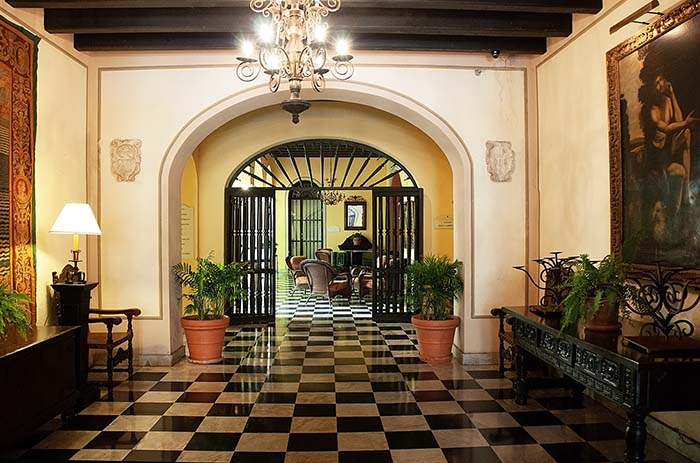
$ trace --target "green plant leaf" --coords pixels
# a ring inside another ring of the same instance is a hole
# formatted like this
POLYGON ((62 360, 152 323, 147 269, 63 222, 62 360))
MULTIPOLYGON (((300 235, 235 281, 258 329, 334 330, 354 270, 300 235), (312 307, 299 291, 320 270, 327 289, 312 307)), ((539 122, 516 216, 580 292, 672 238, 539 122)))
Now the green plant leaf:
POLYGON ((0 337, 4 336, 8 327, 13 325, 21 336, 25 338, 31 325, 27 305, 31 300, 27 295, 16 292, 8 287, 5 282, 0 285, 0 337))
POLYGON ((246 294, 243 288, 243 277, 250 272, 247 262, 233 262, 226 264, 212 261, 213 257, 213 251, 205 258, 197 257, 197 267, 195 271, 189 263, 180 263, 172 267, 172 273, 177 283, 191 292, 183 295, 190 303, 184 309, 186 314, 195 314, 199 320, 222 318, 225 310, 229 304, 235 300, 245 299, 246 294))
POLYGON ((421 313, 426 320, 445 320, 450 316, 454 299, 458 299, 462 293, 464 285, 462 274, 462 265, 460 261, 456 260, 452 262, 445 256, 426 255, 423 259, 414 262, 406 267, 406 301, 408 306, 421 313))

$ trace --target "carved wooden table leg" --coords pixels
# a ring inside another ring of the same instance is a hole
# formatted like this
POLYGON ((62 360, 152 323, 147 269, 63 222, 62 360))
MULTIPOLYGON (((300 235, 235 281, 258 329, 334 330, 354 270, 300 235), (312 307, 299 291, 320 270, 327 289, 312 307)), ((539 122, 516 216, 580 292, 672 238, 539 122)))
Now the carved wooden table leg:
POLYGON ((583 393, 585 390, 585 386, 570 378, 571 383, 570 388, 571 392, 571 396, 574 401, 577 405, 583 405, 583 393))
POLYGON ((628 417, 625 435, 626 440, 625 463, 643 463, 645 460, 645 455, 644 453, 647 433, 645 422, 646 413, 639 410, 628 411, 628 417))
POLYGON ((525 350, 518 346, 514 345, 513 347, 514 353, 514 358, 516 377, 513 383, 513 389, 515 396, 515 402, 519 405, 527 405, 527 380, 526 382, 527 368, 526 361, 527 355, 525 350))

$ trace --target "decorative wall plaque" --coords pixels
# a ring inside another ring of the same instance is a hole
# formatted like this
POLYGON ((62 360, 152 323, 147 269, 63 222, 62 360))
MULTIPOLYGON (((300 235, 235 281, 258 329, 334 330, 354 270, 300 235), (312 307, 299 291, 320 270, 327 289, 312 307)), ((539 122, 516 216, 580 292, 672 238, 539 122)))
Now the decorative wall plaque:
POLYGON ((515 154, 511 146, 511 142, 503 141, 486 141, 486 161, 487 169, 489 173, 491 181, 496 182, 509 182, 515 169, 515 154))
POLYGON ((142 142, 138 139, 114 139, 111 143, 111 171, 118 181, 123 182, 130 182, 135 180, 136 175, 140 172, 141 156, 141 150, 142 142))

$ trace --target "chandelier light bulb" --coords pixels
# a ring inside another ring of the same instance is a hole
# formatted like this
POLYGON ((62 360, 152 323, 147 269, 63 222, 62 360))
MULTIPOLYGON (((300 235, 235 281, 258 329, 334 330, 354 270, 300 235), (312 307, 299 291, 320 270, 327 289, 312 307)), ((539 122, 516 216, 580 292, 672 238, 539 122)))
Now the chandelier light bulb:
POLYGON ((317 24, 314 29, 314 33, 315 41, 320 42, 320 43, 325 42, 327 35, 327 28, 325 24, 317 24))
POLYGON ((267 65, 271 71, 276 71, 280 69, 280 60, 277 54, 273 53, 274 54, 271 54, 267 62, 267 65))
POLYGON ((258 36, 261 42, 265 44, 273 44, 275 37, 275 32, 272 24, 267 22, 259 23, 258 30, 258 36))
POLYGON ((255 48, 253 44, 248 40, 244 40, 241 44, 241 50, 243 57, 248 58, 253 58, 255 52, 255 48))
POLYGON ((338 39, 335 44, 336 48, 336 53, 340 56, 344 56, 349 55, 350 49, 350 44, 349 40, 342 38, 343 39, 338 39))

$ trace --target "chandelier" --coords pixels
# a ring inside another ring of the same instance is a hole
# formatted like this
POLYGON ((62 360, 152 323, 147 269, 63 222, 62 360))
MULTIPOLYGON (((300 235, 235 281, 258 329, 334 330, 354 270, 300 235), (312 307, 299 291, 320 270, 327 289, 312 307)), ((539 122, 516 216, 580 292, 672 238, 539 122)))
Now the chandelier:
MULTIPOLYGON (((312 105, 300 97, 303 79, 310 79, 315 91, 320 92, 325 88, 325 76, 330 70, 326 67, 327 53, 325 45, 328 27, 324 20, 329 13, 339 11, 341 0, 251 0, 251 9, 265 18, 271 18, 272 22, 265 23, 260 29, 257 43, 244 41, 241 47, 244 56, 236 57, 239 62, 236 71, 238 78, 247 83, 256 79, 262 69, 269 77, 269 88, 273 93, 277 91, 283 79, 287 79, 289 85, 290 97, 282 103, 282 108, 292 114, 292 123, 298 123, 300 114, 312 105)), ((349 54, 349 44, 347 40, 339 39, 335 42, 336 54, 331 58, 334 62, 331 71, 336 78, 342 80, 350 79, 354 71, 351 61, 354 57, 349 54)))
POLYGON ((335 205, 339 203, 345 199, 345 195, 339 191, 335 190, 326 190, 320 192, 320 198, 323 203, 327 205, 335 205))

